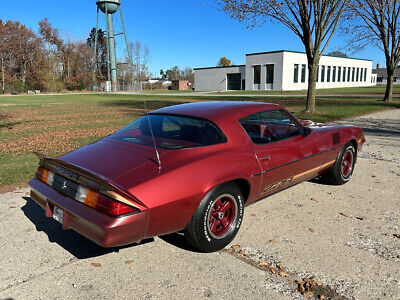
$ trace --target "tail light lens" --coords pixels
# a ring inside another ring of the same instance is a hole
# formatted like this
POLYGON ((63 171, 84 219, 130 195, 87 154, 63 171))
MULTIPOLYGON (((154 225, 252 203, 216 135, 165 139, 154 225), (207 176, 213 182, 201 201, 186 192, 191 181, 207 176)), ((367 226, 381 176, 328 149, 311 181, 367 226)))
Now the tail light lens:
MULTIPOLYGON (((75 195, 75 200, 76 200, 84 204, 97 210, 107 214, 107 215, 115 217, 136 212, 140 212, 140 210, 136 208, 121 202, 117 201, 92 190, 81 185, 79 185, 75 195)), ((48 170, 42 167, 38 167, 36 174, 37 178, 51 186, 53 182, 54 178, 54 172, 48 170)))

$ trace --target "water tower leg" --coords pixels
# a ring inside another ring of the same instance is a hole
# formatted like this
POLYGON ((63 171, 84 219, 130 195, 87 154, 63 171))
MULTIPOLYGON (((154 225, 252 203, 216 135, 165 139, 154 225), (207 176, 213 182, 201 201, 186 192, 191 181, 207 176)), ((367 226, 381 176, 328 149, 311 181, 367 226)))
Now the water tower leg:
POLYGON ((116 57, 115 41, 113 23, 113 18, 112 14, 108 14, 106 15, 107 19, 107 30, 109 42, 110 63, 111 71, 111 77, 112 91, 117 91, 117 78, 116 57))

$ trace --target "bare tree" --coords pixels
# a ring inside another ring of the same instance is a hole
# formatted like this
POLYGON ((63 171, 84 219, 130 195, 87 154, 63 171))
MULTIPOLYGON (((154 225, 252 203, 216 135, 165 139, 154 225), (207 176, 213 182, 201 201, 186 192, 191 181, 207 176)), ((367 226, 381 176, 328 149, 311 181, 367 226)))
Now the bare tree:
POLYGON ((305 111, 311 113, 315 111, 315 93, 317 69, 320 59, 332 37, 342 16, 348 5, 349 0, 248 0, 215 0, 229 16, 246 24, 247 28, 251 28, 262 25, 269 20, 279 22, 287 27, 300 38, 304 46, 307 57, 309 74, 308 82, 307 103, 305 111))
POLYGON ((139 41, 135 41, 135 43, 130 43, 129 48, 131 52, 131 56, 133 60, 133 77, 136 84, 137 88, 142 89, 141 82, 144 80, 148 79, 149 75, 148 67, 148 63, 150 59, 150 51, 148 47, 144 45, 139 41))
POLYGON ((374 44, 378 46, 384 53, 386 61, 387 78, 387 82, 385 94, 383 101, 389 101, 392 99, 393 83, 393 79, 396 68, 400 61, 400 0, 352 0, 351 9, 349 15, 354 21, 353 25, 348 32, 353 33, 352 44, 356 43, 361 48, 367 45, 374 44))

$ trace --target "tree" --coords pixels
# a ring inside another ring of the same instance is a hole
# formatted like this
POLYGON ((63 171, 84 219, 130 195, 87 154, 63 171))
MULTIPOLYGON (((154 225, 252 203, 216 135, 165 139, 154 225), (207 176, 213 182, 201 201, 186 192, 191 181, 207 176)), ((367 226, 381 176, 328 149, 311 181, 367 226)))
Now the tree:
POLYGON ((218 62, 217 65, 218 67, 229 66, 231 65, 231 60, 230 60, 225 57, 221 57, 218 62))
POLYGON ((332 51, 326 54, 329 55, 338 57, 347 58, 348 58, 348 55, 346 53, 339 51, 335 50, 337 51, 332 51))
POLYGON ((354 22, 350 32, 353 33, 353 42, 357 43, 361 48, 371 43, 377 45, 384 53, 386 61, 387 78, 387 82, 385 94, 383 101, 391 101, 393 88, 393 79, 396 68, 400 61, 400 0, 353 0, 351 7, 350 17, 354 22))
MULTIPOLYGON (((107 45, 106 34, 102 29, 98 29, 97 34, 97 57, 95 62, 93 63, 97 63, 97 69, 99 77, 100 80, 104 80, 107 76, 107 45)), ((96 32, 96 28, 92 28, 92 29, 86 41, 88 46, 94 51, 95 47, 96 32)))
POLYGON ((296 35, 300 38, 304 46, 307 57, 309 75, 308 82, 307 103, 305 111, 311 113, 315 111, 315 91, 317 70, 321 55, 323 54, 333 35, 344 12, 348 6, 349 0, 262 0, 216 0, 222 9, 231 17, 247 24, 247 28, 251 28, 262 25, 269 20, 278 22, 286 26, 296 35))
MULTIPOLYGON (((148 68, 148 64, 150 57, 150 51, 148 47, 144 45, 139 41, 135 41, 135 43, 129 43, 129 50, 131 51, 131 55, 133 62, 133 77, 137 87, 141 90, 141 82, 148 79, 150 75, 148 68)), ((129 55, 127 55, 127 61, 129 61, 129 55)))

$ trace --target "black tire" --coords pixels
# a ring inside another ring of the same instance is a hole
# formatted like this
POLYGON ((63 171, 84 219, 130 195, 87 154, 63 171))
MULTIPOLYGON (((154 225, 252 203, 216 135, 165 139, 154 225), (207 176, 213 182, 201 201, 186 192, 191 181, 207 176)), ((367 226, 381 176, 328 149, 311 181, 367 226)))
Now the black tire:
POLYGON ((340 152, 334 164, 330 170, 323 174, 323 179, 328 183, 335 185, 342 185, 348 182, 353 174, 356 157, 356 151, 353 143, 349 142, 345 144, 345 145, 340 152))
POLYGON ((243 196, 239 187, 235 184, 231 183, 226 183, 210 191, 201 202, 184 231, 185 237, 189 244, 201 251, 206 252, 212 252, 220 250, 226 246, 233 240, 237 233, 243 220, 244 206, 243 196), (231 207, 226 209, 227 206, 231 207))

